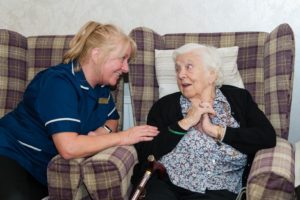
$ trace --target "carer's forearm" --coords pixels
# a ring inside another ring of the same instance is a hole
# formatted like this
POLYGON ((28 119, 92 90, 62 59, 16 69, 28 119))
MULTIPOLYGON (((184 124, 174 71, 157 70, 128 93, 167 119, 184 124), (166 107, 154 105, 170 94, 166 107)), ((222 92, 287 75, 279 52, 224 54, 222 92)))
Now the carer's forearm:
MULTIPOLYGON (((103 124, 108 127, 109 127, 110 130, 112 130, 112 132, 117 132, 118 130, 118 120, 108 120, 103 124)), ((98 135, 107 134, 108 132, 107 128, 105 128, 102 126, 100 126, 100 127, 93 131, 94 133, 95 131, 96 135, 98 135)))
POLYGON ((95 154, 103 150, 111 147, 116 146, 121 144, 121 137, 119 133, 112 133, 110 134, 106 134, 98 136, 78 135, 75 136, 71 138, 69 138, 68 142, 65 142, 63 147, 61 147, 59 153, 66 159, 80 158, 90 156, 95 154))

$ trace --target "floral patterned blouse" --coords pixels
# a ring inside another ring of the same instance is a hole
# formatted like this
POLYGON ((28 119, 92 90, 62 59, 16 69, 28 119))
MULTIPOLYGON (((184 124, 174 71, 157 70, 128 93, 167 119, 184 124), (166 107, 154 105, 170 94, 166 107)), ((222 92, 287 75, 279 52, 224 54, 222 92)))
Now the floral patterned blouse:
MULTIPOLYGON (((205 193, 205 190, 220 190, 225 189, 237 194, 242 187, 242 176, 247 160, 247 156, 234 148, 222 142, 218 144, 213 138, 202 132, 192 127, 188 131, 182 138, 175 148, 169 153, 163 156, 160 161, 165 167, 172 183, 180 187, 196 192, 205 193)), ((216 115, 211 118, 212 123, 224 127, 230 127, 237 128, 240 126, 231 115, 231 108, 226 98, 219 89, 216 89, 216 96, 213 105, 216 115)), ((191 105, 191 102, 181 95, 180 100, 183 116, 186 116, 188 109, 191 105)))

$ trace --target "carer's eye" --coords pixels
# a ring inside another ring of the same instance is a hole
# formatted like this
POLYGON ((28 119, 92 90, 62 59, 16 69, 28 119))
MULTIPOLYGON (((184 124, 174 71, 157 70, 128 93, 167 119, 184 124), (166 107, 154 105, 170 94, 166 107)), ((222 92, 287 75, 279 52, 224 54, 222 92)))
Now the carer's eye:
POLYGON ((122 63, 124 63, 126 60, 127 64, 129 61, 129 57, 125 55, 125 56, 119 58, 122 63))
POLYGON ((129 63, 131 59, 130 55, 124 55, 122 59, 124 60, 122 61, 127 61, 127 63, 129 63))

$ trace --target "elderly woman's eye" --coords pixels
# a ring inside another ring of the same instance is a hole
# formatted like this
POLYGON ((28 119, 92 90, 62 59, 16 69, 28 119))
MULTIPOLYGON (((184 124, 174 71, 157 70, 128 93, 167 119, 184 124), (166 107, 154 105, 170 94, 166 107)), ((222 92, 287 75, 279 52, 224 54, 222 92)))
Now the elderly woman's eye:
POLYGON ((192 64, 188 64, 185 66, 187 70, 191 70, 193 67, 193 65, 192 64))
POLYGON ((178 73, 179 71, 179 66, 177 65, 175 65, 175 72, 178 73))

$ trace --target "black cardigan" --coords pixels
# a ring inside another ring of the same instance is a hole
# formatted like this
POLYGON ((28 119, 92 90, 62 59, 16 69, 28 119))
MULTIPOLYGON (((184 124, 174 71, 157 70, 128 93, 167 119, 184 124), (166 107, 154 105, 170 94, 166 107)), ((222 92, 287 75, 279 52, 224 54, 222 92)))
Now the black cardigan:
MULTIPOLYGON (((231 107, 231 114, 241 126, 238 128, 233 128, 227 127, 223 142, 233 147, 248 156, 248 163, 244 172, 243 179, 243 184, 244 186, 248 176, 251 165, 256 152, 261 149, 274 147, 276 144, 276 134, 274 129, 269 121, 258 107, 247 90, 238 88, 231 86, 224 85, 220 89, 228 101, 231 107)), ((182 93, 178 92, 165 96, 154 103, 148 115, 147 124, 158 127, 160 133, 151 142, 142 142, 135 145, 137 151, 139 163, 134 167, 134 171, 132 179, 132 183, 136 185, 142 176, 147 165, 147 157, 149 154, 153 154, 157 160, 172 150, 177 144, 183 136, 171 133, 168 130, 168 126, 173 130, 181 132, 187 132, 178 125, 178 121, 182 119, 181 107, 179 102, 181 94, 182 93)))

